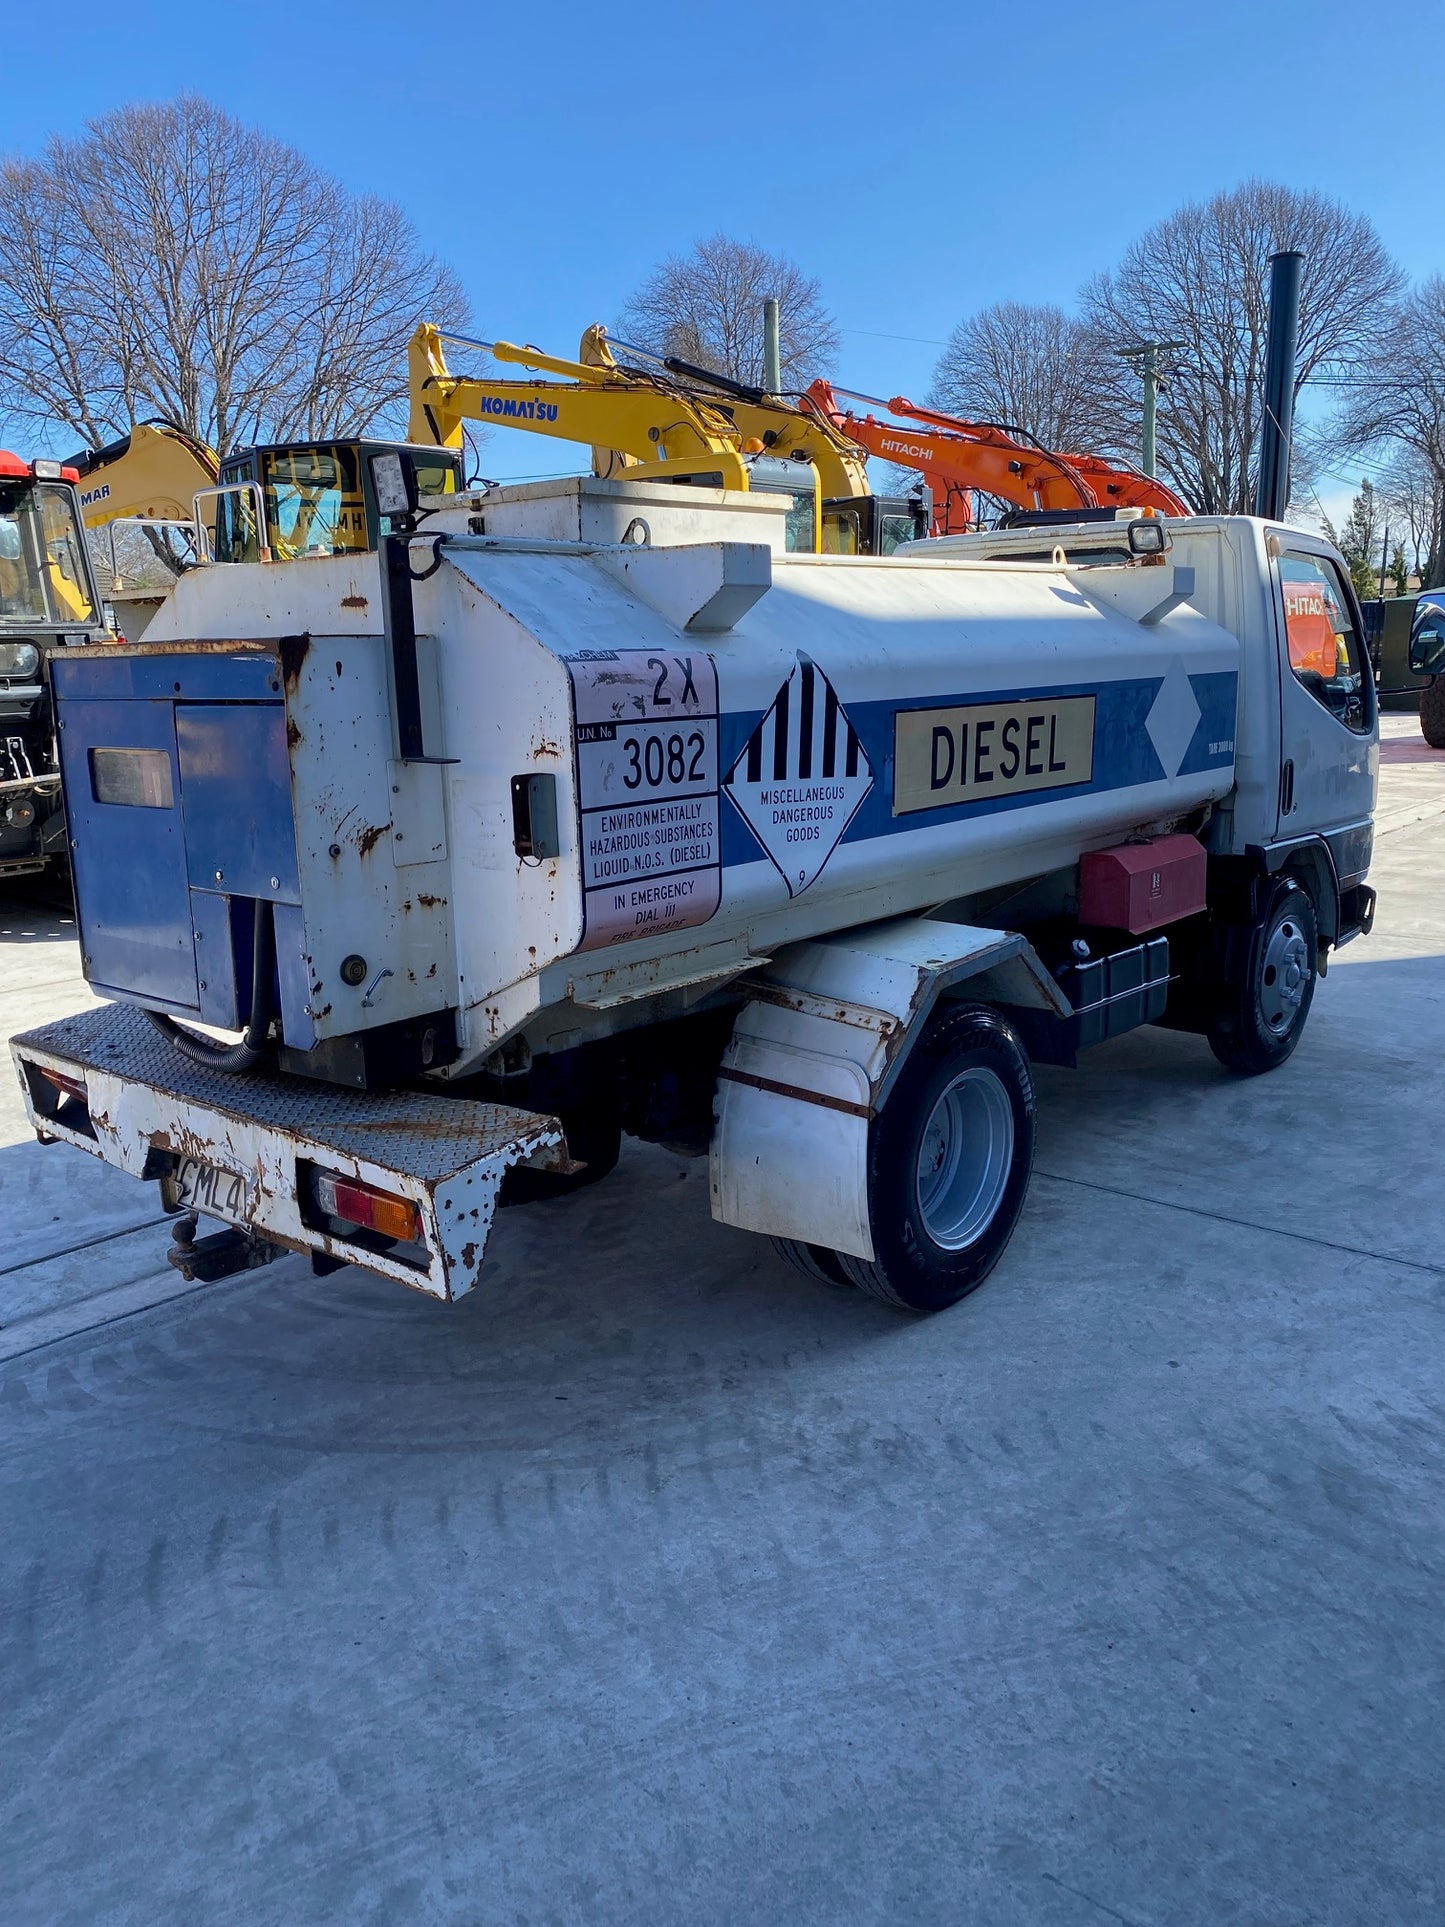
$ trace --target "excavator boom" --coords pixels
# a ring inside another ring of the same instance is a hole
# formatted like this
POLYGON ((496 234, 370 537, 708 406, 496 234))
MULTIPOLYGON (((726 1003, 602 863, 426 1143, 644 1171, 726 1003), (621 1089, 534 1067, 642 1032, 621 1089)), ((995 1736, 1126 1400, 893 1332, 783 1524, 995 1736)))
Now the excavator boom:
POLYGON ((453 376, 446 364, 441 331, 424 323, 412 340, 409 357, 412 437, 460 448, 464 422, 471 419, 512 426, 591 446, 594 472, 605 477, 691 481, 736 489, 792 494, 794 503, 787 539, 817 552, 882 554, 925 531, 918 503, 874 497, 868 485, 867 452, 823 416, 685 363, 646 355, 657 367, 619 366, 600 324, 586 330, 575 362, 504 342, 468 344, 487 348, 493 358, 564 378, 553 383, 453 376))
POLYGON ((720 486, 746 490, 748 478, 735 431, 725 415, 677 388, 667 388, 606 365, 569 361, 503 342, 489 345, 493 358, 566 376, 559 382, 528 382, 452 376, 448 370, 439 331, 423 323, 410 346, 411 439, 458 449, 465 421, 497 422, 568 441, 619 450, 640 478, 680 476, 701 471, 720 476, 720 486))
POLYGON ((979 423, 920 407, 901 395, 875 404, 892 414, 927 426, 916 428, 845 410, 834 387, 820 379, 808 389, 804 404, 872 454, 922 472, 934 495, 934 534, 962 533, 972 524, 972 496, 978 491, 1013 503, 1021 509, 1059 511, 1105 507, 1150 508, 1169 515, 1187 515, 1188 507, 1167 487, 1128 468, 1091 455, 1060 454, 1038 446, 994 424, 979 423))

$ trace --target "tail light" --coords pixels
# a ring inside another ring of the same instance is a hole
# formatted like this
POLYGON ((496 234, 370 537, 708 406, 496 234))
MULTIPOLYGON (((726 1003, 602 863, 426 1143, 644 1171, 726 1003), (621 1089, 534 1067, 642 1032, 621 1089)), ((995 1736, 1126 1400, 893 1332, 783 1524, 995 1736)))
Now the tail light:
POLYGON ((73 1097, 85 1104, 87 1097, 87 1091, 83 1079, 45 1066, 38 1066, 41 1077, 55 1090, 62 1102, 66 1097, 73 1097))
POLYGON ((420 1237, 420 1214, 415 1201, 357 1180, 314 1168, 310 1181, 313 1198, 321 1210, 329 1216, 388 1238, 409 1243, 420 1237))

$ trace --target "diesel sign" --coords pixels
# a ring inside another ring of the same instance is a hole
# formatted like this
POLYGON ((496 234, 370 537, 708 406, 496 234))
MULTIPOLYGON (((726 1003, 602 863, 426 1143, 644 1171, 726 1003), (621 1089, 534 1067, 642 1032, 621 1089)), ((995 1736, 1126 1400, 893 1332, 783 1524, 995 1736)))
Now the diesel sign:
POLYGON ((1095 697, 1088 695, 896 712, 893 809, 895 816, 1029 791, 1064 787, 1088 782, 1092 779, 1095 697))

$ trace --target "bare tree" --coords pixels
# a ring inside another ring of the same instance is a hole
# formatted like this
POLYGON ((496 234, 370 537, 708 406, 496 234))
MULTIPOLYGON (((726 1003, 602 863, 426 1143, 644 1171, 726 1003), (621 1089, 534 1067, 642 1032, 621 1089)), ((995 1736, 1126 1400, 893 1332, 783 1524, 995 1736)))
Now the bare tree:
POLYGON ((1418 450, 1397 447, 1397 453, 1382 477, 1382 495, 1394 531, 1410 561, 1410 569, 1423 585, 1439 579, 1429 574, 1432 558, 1440 555, 1445 524, 1445 478, 1435 472, 1418 450))
POLYGON ((1358 594, 1365 600, 1379 594, 1378 577, 1388 564, 1388 556, 1382 552, 1388 525, 1388 512, 1380 492, 1368 477, 1362 479, 1360 490, 1353 498, 1349 512, 1342 525, 1337 528, 1326 515, 1321 517, 1324 532, 1337 548, 1349 569, 1358 594), (1376 550, 1382 550, 1377 569, 1376 550))
POLYGON ((676 355, 750 385, 761 385, 763 374, 763 302, 771 296, 780 302, 780 370, 785 391, 796 391, 825 369, 838 347, 838 331, 820 296, 819 284, 788 259, 718 233, 697 243, 688 254, 669 257, 624 304, 617 333, 656 353, 676 355))
POLYGON ((1427 529, 1421 578, 1428 585, 1445 578, 1445 530, 1442 526, 1442 502, 1445 498, 1445 278, 1435 276, 1423 283, 1395 308, 1366 378, 1355 389, 1345 415, 1345 429, 1353 446, 1392 445, 1396 452, 1395 475, 1408 478, 1405 491, 1427 529))
POLYGON ((52 140, 41 159, 0 162, 0 408, 17 422, 59 424, 90 446, 124 432, 138 419, 163 415, 223 452, 239 442, 357 433, 393 415, 405 392, 405 344, 419 318, 464 327, 467 307, 457 277, 421 249, 415 230, 394 204, 350 194, 293 148, 243 124, 193 94, 169 103, 126 107, 91 123, 79 140, 52 140))
MULTIPOLYGON (((1247 512, 1252 508, 1267 330, 1268 256, 1290 247, 1304 253, 1296 390, 1325 373, 1348 377, 1365 365, 1401 278, 1370 222, 1322 195, 1251 180, 1204 203, 1188 205, 1150 230, 1129 249, 1116 272, 1097 276, 1084 291, 1085 318, 1101 339, 1118 348, 1149 340, 1182 342, 1171 354, 1157 419, 1160 470, 1203 512, 1247 512)), ((1116 425, 1138 421, 1138 382, 1121 361, 1116 378, 1116 425)))
POLYGON ((935 368, 930 405, 972 419, 1020 429, 1052 450, 1096 453, 1115 446, 1117 425, 1113 391, 1117 385, 1099 340, 1088 328, 1056 306, 1002 302, 981 311, 956 326, 935 368))

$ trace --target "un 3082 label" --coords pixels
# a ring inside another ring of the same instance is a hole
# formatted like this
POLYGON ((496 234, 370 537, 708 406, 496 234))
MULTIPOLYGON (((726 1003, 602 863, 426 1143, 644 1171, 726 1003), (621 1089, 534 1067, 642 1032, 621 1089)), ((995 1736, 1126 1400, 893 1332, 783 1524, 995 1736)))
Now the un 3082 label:
POLYGON ((578 795, 585 928, 581 948, 590 949, 704 922, 716 912, 721 899, 717 676, 711 657, 687 649, 597 654, 569 661, 576 713, 578 795))

